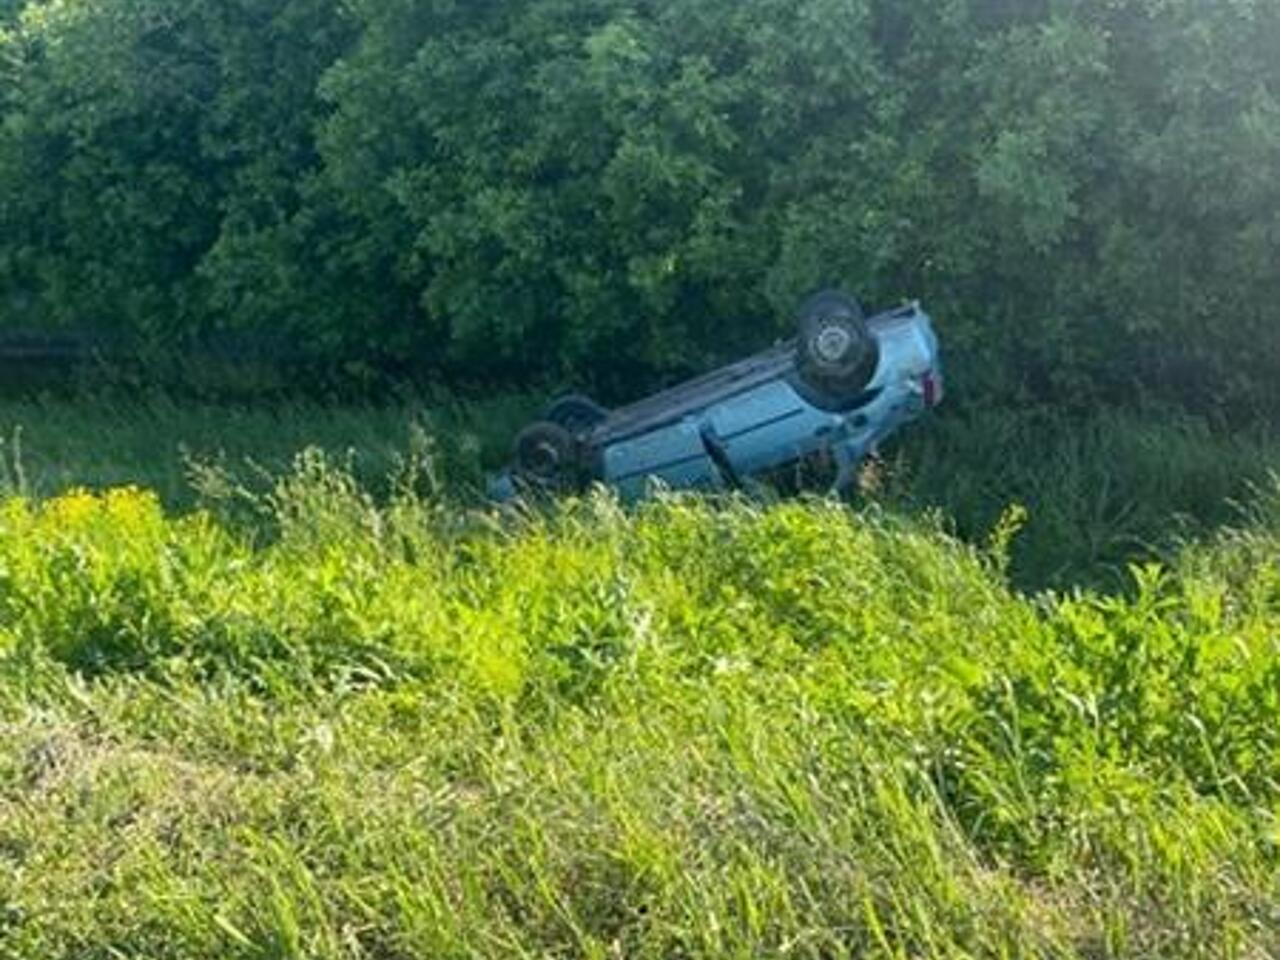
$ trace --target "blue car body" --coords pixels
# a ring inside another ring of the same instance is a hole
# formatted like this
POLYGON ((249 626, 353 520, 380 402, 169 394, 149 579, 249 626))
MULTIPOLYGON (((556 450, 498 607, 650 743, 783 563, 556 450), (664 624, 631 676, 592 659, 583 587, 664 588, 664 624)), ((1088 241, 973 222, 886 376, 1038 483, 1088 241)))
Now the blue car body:
MULTIPOLYGON (((836 467, 835 488, 844 488, 852 481, 857 465, 886 437, 942 400, 942 377, 938 340, 930 319, 917 303, 871 316, 865 323, 878 348, 874 372, 858 395, 834 401, 806 385, 796 366, 794 341, 784 343, 757 355, 606 414, 577 437, 589 461, 590 479, 615 489, 624 500, 635 500, 661 485, 674 489, 721 490, 739 488, 758 476, 817 455, 828 456, 836 467)), ((519 485, 510 469, 492 480, 489 493, 498 500, 517 495, 519 485)))

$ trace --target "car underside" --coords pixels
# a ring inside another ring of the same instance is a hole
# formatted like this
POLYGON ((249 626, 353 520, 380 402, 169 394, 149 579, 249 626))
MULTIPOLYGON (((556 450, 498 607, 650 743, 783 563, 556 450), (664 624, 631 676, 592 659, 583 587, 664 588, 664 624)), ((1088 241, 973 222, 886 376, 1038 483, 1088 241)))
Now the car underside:
POLYGON ((660 487, 712 490, 740 489, 791 468, 796 475, 818 460, 833 466, 829 487, 840 490, 849 486, 858 463, 884 438, 941 401, 942 382, 937 340, 929 316, 915 303, 866 318, 857 300, 839 291, 825 290, 809 297, 796 313, 796 338, 613 411, 577 394, 560 399, 517 436, 512 466, 491 483, 491 495, 500 500, 525 492, 572 492, 599 483, 613 488, 629 500, 660 487))

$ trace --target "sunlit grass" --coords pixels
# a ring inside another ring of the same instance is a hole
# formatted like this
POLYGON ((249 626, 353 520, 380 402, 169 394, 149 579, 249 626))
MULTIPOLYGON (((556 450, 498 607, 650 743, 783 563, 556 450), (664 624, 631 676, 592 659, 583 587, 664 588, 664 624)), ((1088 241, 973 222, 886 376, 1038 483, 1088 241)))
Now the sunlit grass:
POLYGON ((204 512, 174 516, 144 489, 4 500, 0 524, 0 955, 19 957, 986 957, 1269 956, 1280 950, 1280 729, 1280 532, 1273 525, 1276 496, 1260 491, 1250 526, 1131 573, 1127 598, 1080 592, 1030 600, 1009 589, 1002 572, 1018 513, 978 548, 951 539, 936 524, 817 501, 762 505, 669 498, 629 511, 600 496, 537 512, 468 510, 441 495, 424 460, 407 460, 377 497, 323 455, 310 452, 260 490, 209 481, 204 512))

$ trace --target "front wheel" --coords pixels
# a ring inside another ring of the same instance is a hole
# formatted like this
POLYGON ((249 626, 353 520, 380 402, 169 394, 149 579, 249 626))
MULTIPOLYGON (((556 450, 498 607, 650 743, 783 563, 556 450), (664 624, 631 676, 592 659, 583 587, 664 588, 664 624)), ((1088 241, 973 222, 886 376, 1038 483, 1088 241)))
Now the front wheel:
POLYGON ((800 308, 797 321, 796 368, 804 385, 837 401, 863 392, 871 380, 879 361, 878 343, 868 327, 861 306, 855 298, 836 290, 824 290, 810 297, 800 308))
POLYGON ((577 440, 561 425, 547 421, 538 421, 525 428, 516 438, 514 456, 515 474, 519 480, 537 489, 552 492, 566 492, 582 486, 584 478, 584 460, 577 440))

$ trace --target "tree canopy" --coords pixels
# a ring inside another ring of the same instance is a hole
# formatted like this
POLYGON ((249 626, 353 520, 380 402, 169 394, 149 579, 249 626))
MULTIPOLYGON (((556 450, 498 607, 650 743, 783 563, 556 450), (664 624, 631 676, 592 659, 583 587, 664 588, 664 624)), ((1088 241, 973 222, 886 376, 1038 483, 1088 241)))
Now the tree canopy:
POLYGON ((798 297, 817 284, 842 283, 876 306, 920 297, 938 318, 955 377, 984 402, 1168 400, 1203 409, 1280 410, 1280 5, 1264 0, 671 0, 58 0, 0 0, 0 326, 83 326, 168 342, 228 329, 293 339, 317 365, 355 359, 454 380, 574 379, 615 392, 692 371, 783 335, 798 297))

